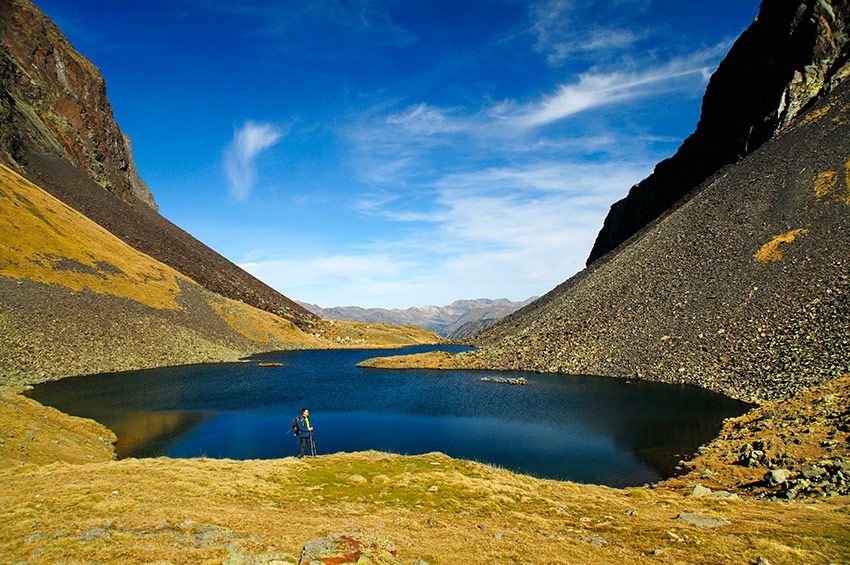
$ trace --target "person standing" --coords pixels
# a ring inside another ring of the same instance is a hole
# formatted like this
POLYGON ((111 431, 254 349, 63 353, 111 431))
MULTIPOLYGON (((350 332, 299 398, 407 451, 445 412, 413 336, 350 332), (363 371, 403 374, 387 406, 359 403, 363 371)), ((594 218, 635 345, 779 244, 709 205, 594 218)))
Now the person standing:
POLYGON ((309 416, 309 410, 306 408, 302 408, 300 417, 297 420, 297 424, 300 454, 299 453, 299 458, 303 458, 306 448, 309 455, 315 456, 316 454, 315 445, 313 441, 313 428, 310 423, 309 416))

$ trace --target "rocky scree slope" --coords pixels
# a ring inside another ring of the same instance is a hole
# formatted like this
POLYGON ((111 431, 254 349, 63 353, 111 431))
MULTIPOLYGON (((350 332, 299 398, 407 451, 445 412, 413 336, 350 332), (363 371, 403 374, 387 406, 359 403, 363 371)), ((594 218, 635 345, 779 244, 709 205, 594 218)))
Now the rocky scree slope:
POLYGON ((476 337, 474 341, 485 348, 476 354, 475 366, 498 368, 634 377, 697 384, 743 400, 762 400, 789 396, 810 385, 850 371, 850 278, 847 271, 850 266, 850 84, 843 85, 791 123, 785 131, 736 165, 728 166, 697 189, 691 198, 620 249, 476 337))
POLYGON ((209 290, 286 318, 306 329, 317 322, 316 316, 246 272, 158 214, 151 194, 140 178, 132 157, 131 144, 116 123, 107 97, 104 80, 96 67, 75 50, 51 20, 27 0, 0 0, 0 152, 0 162, 7 165, 114 234, 129 245, 175 269, 209 290))
POLYGON ((588 259, 588 265, 610 252, 672 207, 677 202, 725 165, 736 162, 788 127, 796 116, 816 100, 832 90, 850 74, 850 42, 850 4, 845 0, 765 0, 756 19, 735 43, 709 82, 703 101, 701 117, 695 131, 682 145, 674 156, 658 164, 653 174, 632 188, 627 197, 612 206, 588 259))

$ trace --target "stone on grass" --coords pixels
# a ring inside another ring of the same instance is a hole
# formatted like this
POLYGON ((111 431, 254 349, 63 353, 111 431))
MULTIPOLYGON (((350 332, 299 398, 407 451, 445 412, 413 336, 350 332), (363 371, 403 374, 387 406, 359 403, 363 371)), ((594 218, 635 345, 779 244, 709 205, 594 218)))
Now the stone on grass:
POLYGON ((299 565, 354 564, 390 565, 400 563, 395 555, 396 547, 391 541, 365 533, 355 532, 343 532, 330 535, 307 543, 302 550, 299 565))
POLYGON ((771 469, 764 477, 764 481, 770 486, 777 486, 782 484, 786 482, 790 477, 792 473, 786 469, 771 469))
POLYGON ((696 484, 691 492, 691 496, 696 497, 701 497, 708 496, 712 494, 712 490, 699 484, 696 484))
POLYGON ((681 513, 677 516, 677 520, 689 524, 702 528, 712 528, 730 524, 730 522, 726 520, 690 513, 681 513))

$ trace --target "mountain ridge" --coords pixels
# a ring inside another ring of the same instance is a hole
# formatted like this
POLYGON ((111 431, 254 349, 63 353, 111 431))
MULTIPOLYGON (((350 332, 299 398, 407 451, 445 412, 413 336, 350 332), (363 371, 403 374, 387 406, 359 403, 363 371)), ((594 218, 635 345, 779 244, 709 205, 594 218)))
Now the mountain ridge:
POLYGON ((536 296, 522 301, 514 302, 505 298, 497 299, 480 298, 476 299, 461 299, 444 306, 429 305, 418 307, 388 309, 384 308, 366 308, 355 306, 339 306, 327 308, 304 302, 297 302, 302 306, 320 317, 326 318, 374 323, 383 323, 419 326, 449 338, 458 339, 470 336, 470 324, 475 324, 479 330, 490 326, 499 319, 534 300, 536 296))

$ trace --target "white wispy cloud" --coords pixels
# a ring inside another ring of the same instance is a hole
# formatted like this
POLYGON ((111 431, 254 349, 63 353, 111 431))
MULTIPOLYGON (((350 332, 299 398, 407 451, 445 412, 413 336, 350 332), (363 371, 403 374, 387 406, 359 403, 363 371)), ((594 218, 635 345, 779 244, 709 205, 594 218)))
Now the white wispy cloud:
POLYGON ((224 150, 223 166, 227 177, 232 197, 240 201, 246 199, 257 180, 256 159, 261 152, 277 143, 283 135, 283 131, 271 124, 267 123, 248 121, 240 128, 236 130, 232 139, 224 150))
POLYGON ((642 0, 628 0, 582 3, 566 0, 546 0, 529 4, 529 22, 527 32, 535 38, 533 49, 544 55, 550 65, 560 66, 575 56, 603 58, 608 54, 616 54, 632 47, 639 42, 651 36, 649 30, 635 30, 627 28, 628 21, 623 21, 622 14, 632 12, 646 2, 642 0), (589 21, 594 22, 602 21, 611 22, 610 27, 601 27, 595 23, 585 23, 589 21), (587 17, 590 12, 596 17, 587 17))

